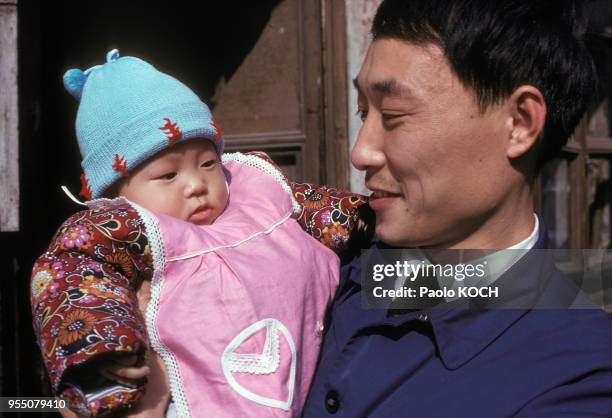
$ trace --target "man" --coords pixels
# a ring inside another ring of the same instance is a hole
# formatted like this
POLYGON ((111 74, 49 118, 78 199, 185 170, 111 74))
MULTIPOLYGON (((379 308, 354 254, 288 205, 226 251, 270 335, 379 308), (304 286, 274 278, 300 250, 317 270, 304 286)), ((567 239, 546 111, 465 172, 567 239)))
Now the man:
MULTIPOLYGON (((469 249, 546 248, 546 232, 533 212, 533 182, 539 167, 562 148, 584 112, 595 82, 592 63, 580 39, 577 10, 570 2, 521 0, 384 0, 372 24, 373 42, 355 82, 363 124, 351 156, 354 166, 366 172, 366 186, 373 192, 370 204, 376 214, 376 241, 370 251, 386 248, 469 249)), ((559 417, 612 416, 612 319, 600 309, 577 310, 557 309, 466 310, 458 308, 393 311, 363 309, 362 255, 343 267, 341 285, 335 298, 315 380, 304 412, 304 417, 506 417, 559 417)), ((535 283, 544 279, 542 296, 558 302, 557 295, 568 291, 558 273, 534 274, 533 257, 510 263, 530 294, 537 295, 535 283)))

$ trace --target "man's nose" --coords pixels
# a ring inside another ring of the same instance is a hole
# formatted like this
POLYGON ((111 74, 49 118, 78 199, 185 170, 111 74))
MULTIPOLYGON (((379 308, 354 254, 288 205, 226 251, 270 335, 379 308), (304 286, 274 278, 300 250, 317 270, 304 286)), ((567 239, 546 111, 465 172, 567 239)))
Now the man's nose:
POLYGON ((361 171, 363 171, 374 168, 379 168, 385 164, 385 156, 383 150, 383 133, 376 125, 377 122, 370 115, 363 123, 358 135, 357 140, 351 152, 351 161, 354 167, 361 171))

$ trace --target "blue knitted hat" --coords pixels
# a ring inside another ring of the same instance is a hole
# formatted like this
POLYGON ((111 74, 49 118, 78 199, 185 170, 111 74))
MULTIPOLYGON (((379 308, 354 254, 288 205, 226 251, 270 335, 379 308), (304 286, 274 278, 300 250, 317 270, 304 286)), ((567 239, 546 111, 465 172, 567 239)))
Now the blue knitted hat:
POLYGON ((215 122, 208 107, 186 86, 174 78, 157 70, 145 61, 134 57, 120 57, 116 49, 107 54, 105 64, 95 66, 85 71, 70 69, 64 74, 63 81, 68 92, 80 102, 76 120, 76 132, 81 154, 85 180, 81 194, 89 198, 98 198, 110 186, 146 160, 175 143, 196 138, 211 140, 220 156, 223 151, 223 140, 221 131, 215 122))

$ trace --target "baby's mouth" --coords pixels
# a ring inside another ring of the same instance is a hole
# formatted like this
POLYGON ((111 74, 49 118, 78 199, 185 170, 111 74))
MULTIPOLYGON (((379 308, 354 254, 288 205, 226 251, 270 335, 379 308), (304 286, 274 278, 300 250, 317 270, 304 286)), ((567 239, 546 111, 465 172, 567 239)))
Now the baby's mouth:
POLYGON ((212 213, 212 208, 207 205, 204 205, 199 207, 190 215, 188 220, 193 223, 198 224, 206 224, 208 220, 210 220, 212 213))

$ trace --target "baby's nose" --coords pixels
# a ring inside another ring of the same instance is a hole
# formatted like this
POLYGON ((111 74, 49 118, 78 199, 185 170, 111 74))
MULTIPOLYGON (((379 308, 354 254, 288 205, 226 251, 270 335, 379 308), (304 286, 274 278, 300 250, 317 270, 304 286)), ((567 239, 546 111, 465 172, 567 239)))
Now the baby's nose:
POLYGON ((188 180, 188 183, 186 187, 186 193, 188 197, 194 195, 199 195, 204 194, 207 190, 207 185, 205 180, 197 176, 194 176, 188 180))

